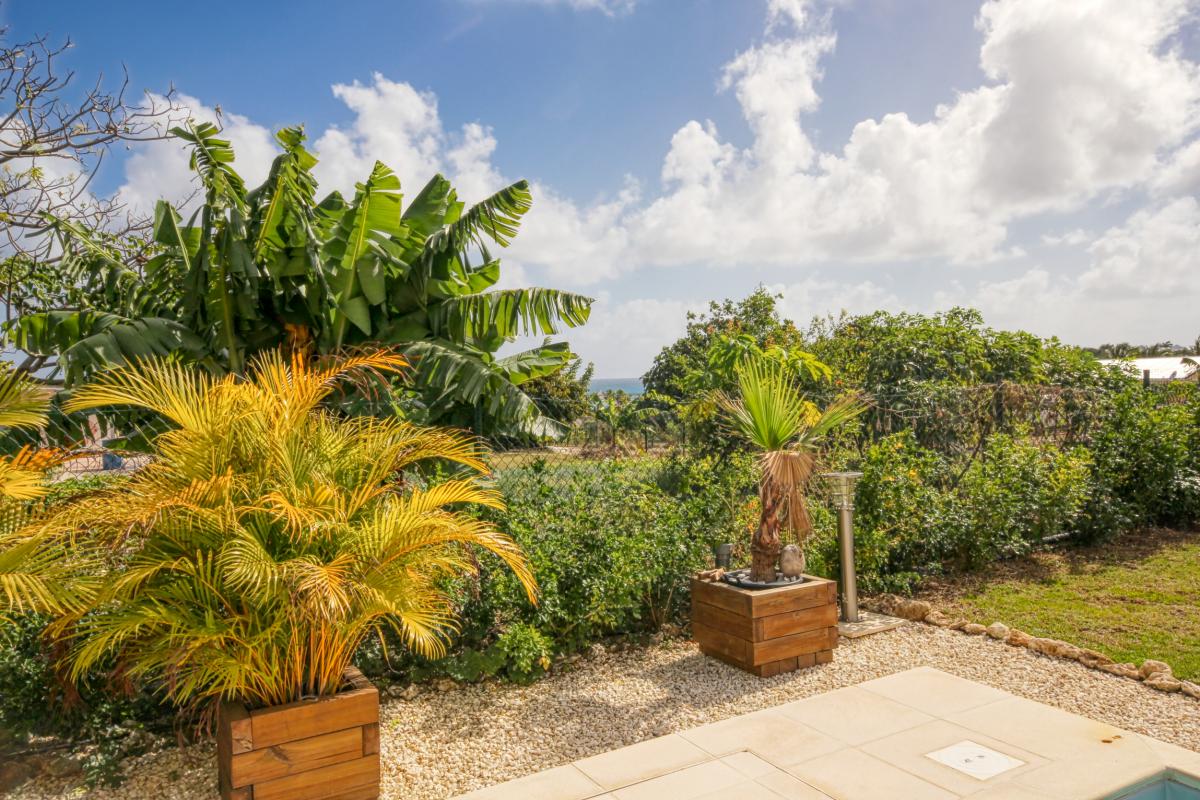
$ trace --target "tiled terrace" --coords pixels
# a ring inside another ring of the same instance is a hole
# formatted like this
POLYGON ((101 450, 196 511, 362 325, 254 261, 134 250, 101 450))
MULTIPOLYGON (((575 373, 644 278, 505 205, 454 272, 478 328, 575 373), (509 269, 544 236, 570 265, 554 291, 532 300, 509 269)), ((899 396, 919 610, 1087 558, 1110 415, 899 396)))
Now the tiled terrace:
POLYGON ((626 747, 465 795, 460 800, 684 800, 707 798, 732 800, 955 800, 1096 800, 1167 773, 1200 779, 1200 754, 1066 712, 930 668, 922 667, 626 747))

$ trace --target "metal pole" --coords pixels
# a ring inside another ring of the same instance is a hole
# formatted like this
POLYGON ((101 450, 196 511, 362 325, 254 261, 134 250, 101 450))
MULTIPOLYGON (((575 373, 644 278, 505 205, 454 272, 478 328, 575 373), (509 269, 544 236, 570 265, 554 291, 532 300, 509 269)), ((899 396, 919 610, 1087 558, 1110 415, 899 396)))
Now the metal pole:
POLYGON ((841 603, 842 621, 853 623, 859 621, 853 534, 853 509, 851 496, 840 499, 838 514, 838 531, 841 567, 841 603))

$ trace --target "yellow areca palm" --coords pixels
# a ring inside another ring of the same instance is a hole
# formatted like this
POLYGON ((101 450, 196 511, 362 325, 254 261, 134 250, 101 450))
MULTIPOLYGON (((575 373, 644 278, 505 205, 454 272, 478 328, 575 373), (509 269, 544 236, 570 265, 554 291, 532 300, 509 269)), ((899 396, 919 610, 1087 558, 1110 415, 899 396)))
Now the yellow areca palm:
MULTIPOLYGON (((12 456, 0 456, 0 616, 13 611, 59 611, 69 606, 76 599, 65 581, 67 568, 61 543, 40 531, 37 524, 40 508, 33 502, 46 495, 45 472, 62 461, 62 454, 52 450, 35 450, 25 446, 12 456)), ((0 363, 0 428, 39 428, 46 423, 51 391, 5 363, 0 363)), ((85 584, 81 582, 76 588, 81 590, 85 584)))
POLYGON ((479 481, 486 468, 475 442, 462 432, 418 427, 397 419, 344 418, 320 405, 342 381, 371 372, 396 372, 406 365, 399 355, 383 352, 318 364, 276 353, 258 358, 244 378, 214 378, 177 364, 150 362, 110 371, 76 393, 66 408, 77 411, 117 404, 153 409, 175 426, 154 441, 154 461, 120 487, 57 513, 50 527, 73 535, 108 576, 86 612, 68 618, 62 627, 74 632, 71 668, 77 676, 111 654, 128 674, 160 683, 171 701, 198 707, 221 697, 266 706, 336 692, 355 651, 365 637, 389 625, 419 654, 440 655, 457 621, 442 579, 474 570, 470 545, 485 548, 504 560, 534 597, 534 576, 517 545, 490 525, 456 510, 466 505, 501 506, 500 497, 479 481), (468 476, 431 483, 416 477, 414 467, 430 461, 461 465, 468 476))

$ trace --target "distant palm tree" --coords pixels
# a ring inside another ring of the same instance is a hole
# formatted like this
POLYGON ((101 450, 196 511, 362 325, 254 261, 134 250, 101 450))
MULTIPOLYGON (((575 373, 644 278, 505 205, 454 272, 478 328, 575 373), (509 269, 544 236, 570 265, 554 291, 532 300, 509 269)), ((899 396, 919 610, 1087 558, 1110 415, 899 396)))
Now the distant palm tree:
POLYGON ((644 428, 649 421, 659 413, 658 409, 640 406, 635 398, 618 389, 598 393, 591 396, 590 401, 589 423, 605 437, 607 446, 613 450, 619 449, 623 439, 644 428))

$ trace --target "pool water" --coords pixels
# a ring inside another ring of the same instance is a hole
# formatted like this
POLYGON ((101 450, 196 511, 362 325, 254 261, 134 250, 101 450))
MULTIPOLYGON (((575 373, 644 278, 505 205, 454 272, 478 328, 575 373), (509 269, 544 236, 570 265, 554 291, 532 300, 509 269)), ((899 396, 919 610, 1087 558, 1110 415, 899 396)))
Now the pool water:
POLYGON ((1155 780, 1152 784, 1138 787, 1127 792, 1114 795, 1112 800, 1200 800, 1200 781, 1184 776, 1176 774, 1170 774, 1155 780))

